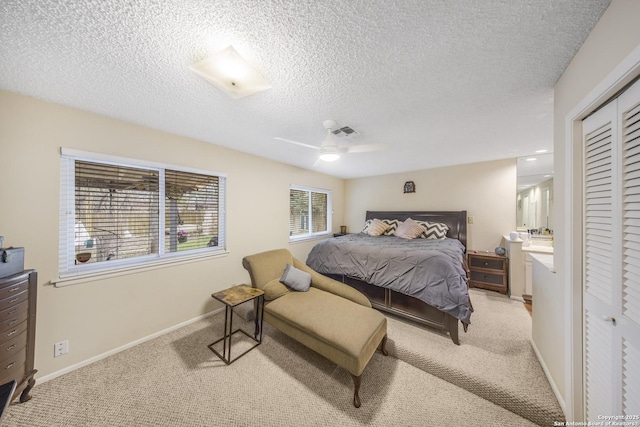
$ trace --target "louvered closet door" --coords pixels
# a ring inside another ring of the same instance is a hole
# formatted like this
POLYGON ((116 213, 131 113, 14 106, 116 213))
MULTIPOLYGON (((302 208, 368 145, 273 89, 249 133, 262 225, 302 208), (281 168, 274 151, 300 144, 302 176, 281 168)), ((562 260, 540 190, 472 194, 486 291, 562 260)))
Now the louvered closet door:
POLYGON ((621 117, 622 164, 621 168, 622 189, 621 193, 622 213, 622 275, 621 288, 618 294, 614 294, 619 300, 620 319, 616 328, 622 346, 621 373, 622 380, 621 413, 629 415, 640 415, 640 81, 622 94, 618 101, 618 107, 621 117))
POLYGON ((585 406, 587 419, 596 421, 598 415, 613 414, 615 406, 614 395, 614 369, 611 362, 617 357, 613 345, 613 323, 605 320, 612 315, 613 284, 616 279, 614 265, 618 264, 613 238, 616 225, 613 209, 616 203, 615 174, 617 128, 615 124, 616 102, 609 104, 583 122, 584 142, 584 252, 583 260, 584 270, 584 364, 585 406))
POLYGON ((591 421, 598 421, 598 416, 618 414, 640 415, 640 142, 640 83, 636 83, 621 96, 583 121, 584 145, 584 245, 583 249, 584 281, 584 391, 586 418, 591 421))

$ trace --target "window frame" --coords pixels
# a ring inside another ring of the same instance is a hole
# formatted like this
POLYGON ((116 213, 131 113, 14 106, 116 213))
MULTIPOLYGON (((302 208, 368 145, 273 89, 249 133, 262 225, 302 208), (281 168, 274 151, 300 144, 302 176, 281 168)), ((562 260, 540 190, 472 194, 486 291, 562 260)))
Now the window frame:
MULTIPOLYGON (((291 195, 291 190, 304 191, 309 193, 309 209, 310 214, 308 222, 309 226, 309 233, 293 236, 291 234, 291 227, 289 230, 289 242, 295 242, 324 237, 332 234, 331 228, 332 226, 332 215, 333 211, 332 204, 332 190, 291 184, 289 188, 289 202, 291 195), (310 194, 310 193, 316 193, 327 194, 327 206, 326 219, 327 217, 326 231, 318 232, 310 232, 313 225, 312 204, 313 199, 310 194)), ((289 208, 289 212, 291 212, 291 202, 289 208)), ((291 218, 289 218, 289 227, 290 225, 291 218)))
POLYGON ((78 277, 108 274, 156 266, 163 266, 180 261, 226 254, 226 187, 227 175, 223 173, 169 164, 102 154, 71 149, 60 148, 60 180, 59 261, 58 273, 60 279, 73 279, 78 277), (158 233, 158 253, 98 263, 75 264, 75 206, 75 161, 83 161, 157 171, 159 180, 158 203, 158 230, 165 230, 165 170, 184 172, 219 177, 218 238, 218 246, 201 248, 172 252, 165 252, 165 233, 158 233))

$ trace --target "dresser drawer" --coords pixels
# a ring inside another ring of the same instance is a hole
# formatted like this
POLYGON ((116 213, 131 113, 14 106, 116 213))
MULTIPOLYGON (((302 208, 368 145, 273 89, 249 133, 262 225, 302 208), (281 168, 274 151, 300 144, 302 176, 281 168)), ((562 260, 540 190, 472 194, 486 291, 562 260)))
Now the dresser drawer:
POLYGON ((504 284, 505 276, 500 274, 487 273, 478 271, 471 271, 470 280, 480 282, 488 283, 502 286, 504 284))
POLYGON ((19 303, 4 310, 0 311, 0 323, 2 323, 6 320, 11 318, 15 318, 19 316, 24 312, 28 312, 28 301, 26 300, 19 303))
POLYGON ((21 333, 27 330, 28 322, 24 321, 16 326, 0 332, 0 344, 5 343, 11 340, 21 333))
POLYGON ((11 280, 4 284, 0 285, 0 300, 8 298, 21 292, 28 289, 29 282, 28 279, 28 275, 19 280, 11 280))
POLYGON ((0 363, 0 381, 5 382, 15 379, 19 382, 23 377, 25 373, 25 369, 26 355, 27 349, 23 348, 22 350, 15 354, 11 357, 6 359, 0 363))
POLYGON ((28 300, 28 290, 25 289, 18 293, 9 296, 3 299, 0 299, 0 311, 8 308, 20 303, 20 302, 28 300))
MULTIPOLYGON (((9 331, 13 329, 18 325, 26 320, 28 316, 28 310, 19 310, 17 313, 2 321, 0 321, 0 332, 9 331)), ((1 337, 0 340, 1 343, 1 337)))
POLYGON ((26 330, 4 343, 0 343, 0 365, 4 360, 12 357, 21 350, 26 347, 27 341, 27 334, 26 330))
POLYGON ((502 259, 496 259, 486 258, 475 256, 470 256, 470 261, 469 263, 471 268, 475 268, 488 269, 503 271, 504 269, 505 261, 502 259))

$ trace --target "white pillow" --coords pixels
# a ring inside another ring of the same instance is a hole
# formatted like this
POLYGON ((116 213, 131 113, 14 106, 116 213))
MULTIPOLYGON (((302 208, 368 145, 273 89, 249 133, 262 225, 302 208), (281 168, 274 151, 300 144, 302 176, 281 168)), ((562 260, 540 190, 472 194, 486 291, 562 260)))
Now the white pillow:
POLYGON ((363 232, 369 235, 374 236, 379 236, 383 234, 389 226, 382 221, 378 219, 373 219, 367 221, 363 230, 363 232))
POLYGON ((396 230, 395 235, 402 238, 410 239, 414 239, 418 237, 426 231, 425 227, 408 217, 402 224, 400 224, 396 230))

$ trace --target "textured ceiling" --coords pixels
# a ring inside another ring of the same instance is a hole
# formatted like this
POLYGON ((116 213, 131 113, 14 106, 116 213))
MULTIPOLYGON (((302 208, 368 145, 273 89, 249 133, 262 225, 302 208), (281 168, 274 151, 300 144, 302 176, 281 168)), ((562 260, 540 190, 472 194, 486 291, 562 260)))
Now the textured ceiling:
POLYGON ((611 1, 607 0, 398 0, 171 0, 3 0, 0 4, 0 88, 116 118, 344 178, 374 175, 523 156, 540 149, 552 150, 553 85, 611 1), (241 99, 232 99, 190 70, 189 65, 230 45, 262 72, 273 88, 241 99), (360 132, 345 143, 389 145, 388 151, 345 155, 335 163, 316 162, 318 151, 274 140, 274 136, 319 145, 325 135, 321 121, 331 118, 360 132))

